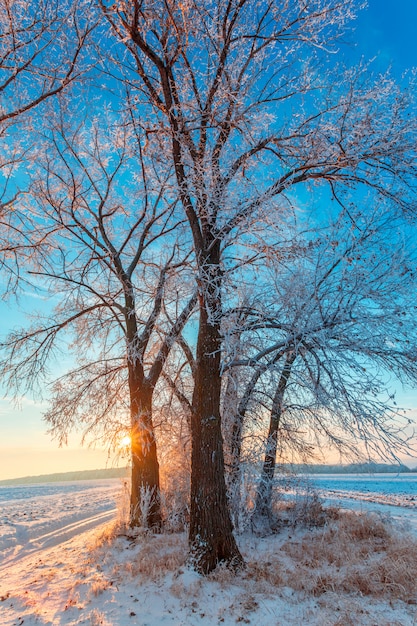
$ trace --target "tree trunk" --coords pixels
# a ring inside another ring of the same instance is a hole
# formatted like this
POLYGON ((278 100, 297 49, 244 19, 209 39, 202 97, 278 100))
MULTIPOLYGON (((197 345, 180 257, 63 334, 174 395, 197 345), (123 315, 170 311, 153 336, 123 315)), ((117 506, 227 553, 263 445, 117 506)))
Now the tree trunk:
POLYGON ((132 465, 131 478, 130 523, 131 527, 143 526, 159 531, 162 522, 160 500, 159 465, 157 458, 157 451, 152 419, 152 402, 153 388, 139 380, 135 373, 134 368, 130 367, 129 372, 130 400, 131 404, 131 455, 132 465))
POLYGON ((253 517, 253 521, 257 524, 271 521, 272 516, 272 487, 276 464, 276 460, 278 436, 280 422, 282 415, 284 394, 286 389, 292 366, 296 357, 296 352, 287 353, 286 359, 274 397, 271 412, 269 429, 265 454, 261 476, 258 486, 253 517))
POLYGON ((201 287, 200 298, 200 320, 198 338, 192 420, 192 459, 190 525, 189 537, 191 561, 197 571, 206 574, 213 570, 219 562, 225 562, 234 567, 238 567, 244 563, 234 538, 227 497, 220 412, 221 389, 220 354, 221 337, 220 332, 220 315, 219 265, 216 261, 206 268, 206 279, 201 287))
POLYGON ((283 353, 278 353, 274 358, 270 364, 264 364, 260 366, 253 372, 252 376, 247 385, 234 413, 230 418, 229 441, 229 464, 228 487, 233 518, 235 522, 239 517, 239 510, 242 505, 241 500, 241 493, 242 471, 241 463, 242 439, 244 424, 247 410, 251 399, 256 388, 257 383, 263 373, 281 357, 283 353))
POLYGON ((226 471, 226 481, 229 504, 233 522, 235 529, 239 529, 239 515, 241 508, 241 469, 240 458, 241 454, 242 422, 240 415, 236 415, 236 408, 238 405, 238 376, 235 368, 227 372, 227 378, 226 387, 224 392, 222 412, 222 429, 224 441, 224 448, 226 471))
POLYGON ((253 375, 246 387, 243 395, 237 406, 237 409, 233 417, 230 430, 230 465, 228 481, 228 485, 231 502, 232 512, 235 520, 238 518, 241 501, 241 488, 242 472, 241 465, 242 437, 244 424, 246 413, 249 403, 257 382, 262 372, 260 367, 253 375))

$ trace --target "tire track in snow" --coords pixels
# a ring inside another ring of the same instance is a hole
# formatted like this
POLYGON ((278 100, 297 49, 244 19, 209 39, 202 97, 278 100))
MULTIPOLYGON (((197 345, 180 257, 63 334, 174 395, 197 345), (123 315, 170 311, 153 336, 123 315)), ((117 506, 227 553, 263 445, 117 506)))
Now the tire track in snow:
POLYGON ((6 558, 0 565, 0 573, 10 565, 14 564, 21 559, 46 549, 54 547, 67 541, 73 537, 86 531, 110 521, 115 518, 117 508, 115 508, 89 516, 70 523, 38 536, 33 536, 27 539, 24 544, 18 547, 18 552, 9 558, 6 558))
POLYGON ((71 523, 35 538, 31 538, 30 543, 35 544, 37 549, 42 549, 55 546, 69 539, 75 535, 85 531, 104 522, 109 521, 113 518, 116 512, 115 508, 111 510, 102 512, 84 519, 71 523))

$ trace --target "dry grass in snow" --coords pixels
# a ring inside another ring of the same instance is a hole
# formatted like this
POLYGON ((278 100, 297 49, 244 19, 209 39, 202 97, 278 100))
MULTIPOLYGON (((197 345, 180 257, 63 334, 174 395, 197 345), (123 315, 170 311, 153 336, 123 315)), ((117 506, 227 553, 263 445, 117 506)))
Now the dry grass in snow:
POLYGON ((390 601, 401 600, 411 605, 417 605, 417 542, 413 537, 397 533, 374 514, 362 515, 346 512, 338 521, 313 534, 296 541, 286 541, 281 549, 291 558, 293 566, 286 574, 286 583, 293 588, 317 596, 329 592, 357 594, 363 596, 384 597, 390 601))
POLYGON ((132 535, 120 522, 75 538, 42 554, 42 558, 33 556, 11 566, 8 576, 2 581, 0 595, 0 624, 7 626, 64 625, 84 624, 88 626, 154 626, 173 625, 178 626, 250 624, 254 626, 348 626, 352 625, 409 626, 417 624, 417 539, 399 531, 376 515, 346 512, 335 515, 319 528, 288 527, 277 534, 262 538, 249 534, 240 536, 239 541, 248 566, 236 576, 226 568, 220 567, 206 579, 186 567, 187 545, 185 533, 153 535, 142 533, 132 535))

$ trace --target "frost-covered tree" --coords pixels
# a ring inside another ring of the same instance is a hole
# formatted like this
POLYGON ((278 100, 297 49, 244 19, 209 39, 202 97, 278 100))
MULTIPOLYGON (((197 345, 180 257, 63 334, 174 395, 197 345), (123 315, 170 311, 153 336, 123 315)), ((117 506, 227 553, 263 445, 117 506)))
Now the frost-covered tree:
MULTIPOLYGON (((74 328, 76 350, 88 339, 92 352, 98 348, 93 338, 102 330, 102 347, 117 350, 116 329, 127 340, 126 364, 138 363, 130 382, 159 369, 175 335, 188 360, 194 379, 192 397, 181 397, 190 412, 192 449, 191 469, 190 554, 197 571, 208 573, 221 561, 238 567, 243 561, 233 535, 225 481, 221 407, 223 375, 229 359, 237 301, 232 290, 241 291, 239 267, 259 264, 267 250, 280 243, 269 228, 303 205, 324 206, 332 200, 355 222, 361 204, 395 214, 412 212, 415 201, 415 173, 416 120, 412 85, 399 87, 388 74, 372 78, 371 67, 361 64, 345 69, 338 40, 363 2, 352 0, 227 0, 126 0, 99 0, 97 6, 103 19, 95 37, 95 85, 104 84, 108 91, 98 95, 98 126, 108 123, 108 110, 115 106, 121 86, 128 94, 128 116, 118 107, 118 120, 110 125, 104 154, 94 142, 94 124, 82 122, 77 130, 80 91, 67 101, 62 123, 45 153, 43 172, 37 170, 32 195, 7 214, 2 248, 9 270, 18 251, 24 264, 48 285, 60 285, 64 296, 52 322, 28 334, 9 338, 8 374, 12 377, 42 374, 49 353, 55 344, 55 327, 74 328), (190 291, 176 267, 192 249, 198 295, 199 320, 194 353, 186 346, 177 323, 191 310, 190 291), (174 266, 181 284, 179 315, 173 314, 175 295, 166 300, 174 266), (139 140, 120 161, 127 129, 139 140), (173 236, 165 232, 178 223, 182 245, 172 247, 173 236), (73 252, 68 250, 69 240, 78 242, 73 252), (143 213, 135 211, 139 196, 143 213)), ((16 75, 25 83, 33 69, 32 88, 17 90, 13 110, 23 113, 28 104, 37 102, 37 87, 42 98, 77 76, 76 68, 88 30, 80 27, 94 12, 93 5, 81 4, 80 21, 70 19, 72 39, 56 36, 44 53, 36 54, 16 75), (55 48, 51 63, 42 64, 55 48)), ((267 335, 261 348, 263 375, 286 371, 282 359, 289 359, 286 391, 301 363, 314 374, 314 349, 271 348, 267 335)), ((24 14, 24 3, 6 3, 4 7, 16 6, 29 21, 36 7, 24 14)), ((179 392, 173 373, 167 369, 164 380, 179 392)), ((140 406, 148 390, 142 387, 135 405, 140 406)), ((293 293, 298 306, 303 306, 303 293, 293 293)), ((152 450, 152 439, 145 442, 144 450, 152 450)), ((145 459, 141 465, 137 472, 147 472, 145 459)))
POLYGON ((62 442, 73 428, 81 426, 86 433, 109 440, 122 429, 130 433, 132 468, 131 497, 131 524, 159 527, 161 523, 159 469, 152 413, 153 393, 170 350, 193 310, 196 300, 183 277, 184 261, 188 254, 176 242, 175 196, 167 182, 166 172, 160 172, 157 154, 144 155, 140 131, 131 120, 110 114, 91 120, 86 116, 76 124, 65 122, 66 111, 39 137, 38 158, 30 192, 23 203, 17 203, 4 226, 4 235, 18 253, 24 277, 51 299, 51 310, 34 321, 31 327, 13 331, 4 341, 1 372, 12 390, 24 390, 49 381, 51 359, 64 348, 73 354, 79 365, 68 365, 52 386, 51 404, 46 416, 52 432, 62 442), (140 503, 147 498, 146 519, 141 519, 140 503), (140 176, 136 172, 138 162, 141 166, 140 176), (177 286, 181 276, 183 286, 177 286))
POLYGON ((34 108, 47 99, 62 92, 69 84, 79 79, 87 70, 84 48, 98 22, 93 3, 89 0, 67 0, 63 2, 56 0, 0 0, 0 23, 1 27, 0 50, 0 88, 1 96, 0 123, 2 124, 34 108))
POLYGON ((417 381, 416 260, 413 226, 376 208, 353 218, 345 212, 327 226, 322 219, 315 229, 298 237, 297 256, 270 255, 251 308, 246 306, 246 327, 239 329, 246 345, 253 345, 244 358, 232 360, 228 369, 249 367, 252 373, 237 402, 230 445, 234 451, 232 469, 235 487, 239 476, 239 459, 242 446, 242 431, 254 407, 261 403, 269 415, 264 457, 255 506, 255 521, 264 524, 271 516, 271 494, 278 449, 284 455, 285 445, 302 447, 303 434, 318 446, 330 445, 343 454, 364 454, 371 458, 395 456, 408 450, 410 431, 406 428, 410 421, 396 408, 393 392, 394 383, 415 385, 417 381))
POLYGON ((125 80, 136 87, 138 114, 146 125, 149 139, 165 140, 165 157, 174 169, 181 203, 192 236, 198 268, 199 310, 200 316, 196 352, 192 421, 192 455, 190 545, 192 561, 200 572, 210 572, 220 560, 237 565, 243 561, 233 537, 226 492, 220 415, 222 326, 222 289, 225 272, 224 242, 232 236, 237 244, 254 223, 288 210, 295 202, 295 193, 333 195, 340 203, 361 202, 361 187, 372 191, 370 202, 383 201, 407 211, 414 191, 416 119, 410 115, 410 93, 397 87, 388 75, 371 79, 368 66, 347 69, 335 64, 335 42, 360 5, 352 0, 292 0, 265 2, 258 0, 188 0, 184 2, 149 0, 118 2, 100 0, 101 7, 119 44, 125 49, 119 69, 125 80))

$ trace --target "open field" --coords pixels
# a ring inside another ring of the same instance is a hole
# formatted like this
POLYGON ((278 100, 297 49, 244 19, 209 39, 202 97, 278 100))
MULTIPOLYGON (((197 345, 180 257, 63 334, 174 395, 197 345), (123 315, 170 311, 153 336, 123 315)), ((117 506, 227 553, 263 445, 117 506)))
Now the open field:
POLYGON ((124 499, 121 481, 92 481, 87 488, 73 484, 70 488, 0 503, 2 561, 0 567, 0 624, 5 626, 74 625, 79 624, 113 626, 136 625, 140 626, 216 624, 228 626, 240 623, 256 626, 312 625, 347 626, 351 624, 387 626, 411 626, 417 623, 417 539, 409 520, 417 516, 417 509, 398 506, 396 518, 372 511, 372 502, 360 501, 361 512, 330 510, 323 526, 314 527, 314 515, 306 527, 297 517, 279 533, 268 537, 258 537, 248 532, 239 535, 238 540, 248 566, 235 577, 222 567, 205 579, 187 567, 186 533, 174 533, 155 536, 144 534, 131 535, 122 524, 124 499))

